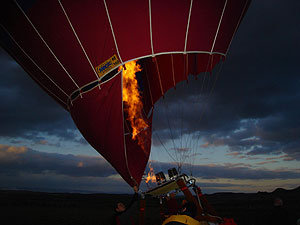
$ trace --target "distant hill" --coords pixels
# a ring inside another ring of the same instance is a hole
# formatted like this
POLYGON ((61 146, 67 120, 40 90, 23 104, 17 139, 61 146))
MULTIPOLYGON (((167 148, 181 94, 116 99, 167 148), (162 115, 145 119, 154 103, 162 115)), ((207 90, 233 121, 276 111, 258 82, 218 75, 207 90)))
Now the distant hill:
POLYGON ((276 189, 272 192, 270 193, 274 194, 289 193, 298 193, 296 192, 300 193, 300 186, 294 189, 288 190, 287 190, 283 188, 278 188, 276 189))

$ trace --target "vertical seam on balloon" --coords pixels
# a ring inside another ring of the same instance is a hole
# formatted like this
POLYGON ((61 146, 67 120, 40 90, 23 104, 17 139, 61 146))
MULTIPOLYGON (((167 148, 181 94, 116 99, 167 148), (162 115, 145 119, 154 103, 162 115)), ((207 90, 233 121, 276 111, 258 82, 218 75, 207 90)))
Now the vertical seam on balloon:
POLYGON ((161 87, 162 96, 164 96, 164 91, 163 90, 161 78, 158 64, 157 59, 158 58, 155 58, 155 62, 158 75, 159 79, 160 89, 161 87))
POLYGON ((103 0, 105 6, 106 12, 109 22, 112 34, 114 41, 116 47, 117 53, 122 64, 124 64, 119 52, 119 51, 116 39, 113 28, 109 13, 108 8, 106 2, 106 0, 103 0))
POLYGON ((154 51, 153 44, 152 29, 152 17, 151 13, 152 15, 151 6, 151 0, 149 0, 149 21, 150 35, 151 49, 152 53, 152 57, 154 57, 154 51))
POLYGON ((175 76, 174 65, 173 58, 173 54, 171 54, 171 59, 172 71, 174 86, 175 88, 176 85, 175 76))
POLYGON ((240 23, 245 11, 246 7, 248 4, 249 0, 247 0, 244 6, 244 8, 241 14, 238 22, 234 32, 231 38, 231 40, 226 51, 225 57, 226 56, 231 45, 233 38, 234 37, 236 32, 238 28, 240 23))
POLYGON ((131 179, 136 183, 135 179, 133 178, 131 173, 129 169, 127 153, 126 143, 125 134, 125 130, 124 125, 125 121, 124 114, 124 110, 123 93, 123 70, 122 68, 121 77, 121 100, 122 108, 122 112, 123 116, 122 114, 123 122, 122 120, 123 133, 124 149, 124 153, 125 157, 126 167, 131 179))
POLYGON ((149 89, 150 95, 152 106, 153 108, 154 102, 153 104, 153 99, 150 85, 148 76, 146 63, 144 63, 145 68, 146 72, 146 75, 148 87, 149 89))
MULTIPOLYGON (((64 94, 68 97, 64 90, 63 90, 43 71, 36 63, 25 51, 17 42, 4 26, 1 24, 0 24, 2 28, 10 37, 18 47, 29 59, 47 78, 64 94)), ((66 105, 68 105, 67 104, 52 92, 45 86, 36 78, 32 75, 33 78, 38 81, 38 83, 42 86, 53 95, 62 102, 66 105)))
POLYGON ((70 26, 78 42, 81 47, 82 51, 83 51, 85 56, 89 63, 92 69, 92 70, 97 78, 99 80, 100 80, 90 60, 90 59, 87 54, 77 34, 67 14, 60 0, 58 0, 59 3, 63 11, 70 26))
POLYGON ((189 54, 184 55, 186 56, 185 59, 185 67, 186 77, 188 80, 188 68, 189 70, 188 63, 188 56, 189 54))
POLYGON ((78 89, 80 87, 77 84, 65 68, 60 61, 56 56, 52 50, 43 38, 31 21, 23 10, 17 2, 16 0, 14 1, 17 6, 23 14, 32 27, 35 31, 46 46, 56 60, 62 68, 72 81, 78 89))
POLYGON ((190 5, 188 20, 187 25, 185 40, 184 50, 184 54, 186 54, 186 49, 188 36, 189 30, 190 20, 193 3, 193 0, 191 0, 190 5))
POLYGON ((214 40, 212 47, 210 52, 212 53, 213 50, 215 45, 216 40, 218 35, 219 29, 221 25, 223 17, 227 3, 227 0, 226 0, 224 5, 222 13, 220 19, 217 29, 214 40))

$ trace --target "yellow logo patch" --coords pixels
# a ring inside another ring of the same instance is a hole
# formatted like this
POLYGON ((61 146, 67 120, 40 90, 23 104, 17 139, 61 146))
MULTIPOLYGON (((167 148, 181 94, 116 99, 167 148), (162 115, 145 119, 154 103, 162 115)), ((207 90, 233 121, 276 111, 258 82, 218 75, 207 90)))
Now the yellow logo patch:
POLYGON ((120 63, 120 62, 115 54, 113 56, 101 64, 99 66, 95 67, 95 69, 100 79, 105 73, 106 73, 110 70, 119 65, 120 63))

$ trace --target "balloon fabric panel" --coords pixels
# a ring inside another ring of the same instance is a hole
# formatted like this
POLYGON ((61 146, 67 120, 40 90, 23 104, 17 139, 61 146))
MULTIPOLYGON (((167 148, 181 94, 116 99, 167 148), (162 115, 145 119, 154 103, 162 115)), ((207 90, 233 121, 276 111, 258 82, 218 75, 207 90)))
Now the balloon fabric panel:
POLYGON ((152 121, 154 105, 165 93, 179 82, 187 80, 189 74, 197 75, 202 72, 211 72, 217 63, 225 58, 232 39, 250 3, 250 0, 201 0, 193 1, 171 0, 128 0, 124 1, 110 0, 100 0, 74 1, 70 0, 52 1, 18 1, 1 1, 0 6, 0 41, 1 45, 45 91, 70 112, 73 119, 83 136, 118 172, 127 183, 132 186, 140 183, 150 154, 151 144, 152 121), (117 72, 119 66, 124 66, 125 62, 137 59, 143 70, 138 75, 141 98, 144 107, 141 113, 143 118, 147 122, 148 128, 140 131, 139 135, 144 138, 144 145, 140 146, 137 141, 132 139, 132 129, 127 120, 122 101, 122 72, 117 72))

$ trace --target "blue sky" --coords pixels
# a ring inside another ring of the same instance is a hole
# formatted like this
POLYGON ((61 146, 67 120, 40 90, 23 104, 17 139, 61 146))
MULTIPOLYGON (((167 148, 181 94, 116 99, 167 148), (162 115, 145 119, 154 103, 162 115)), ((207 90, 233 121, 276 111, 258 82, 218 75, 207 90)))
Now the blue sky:
MULTIPOLYGON (((168 168, 176 166, 180 157, 186 157, 182 169, 188 173, 192 172, 205 193, 224 191, 243 192, 271 191, 278 187, 290 189, 300 186, 300 88, 300 81, 298 59, 300 32, 298 28, 300 2, 296 1, 253 1, 235 37, 212 94, 208 97, 211 86, 206 79, 208 90, 199 92, 203 79, 203 75, 198 80, 178 85, 176 91, 172 90, 157 104, 155 113, 152 151, 150 159, 156 171, 162 170, 166 172, 168 168), (201 104, 205 103, 205 110, 195 102, 195 97, 201 104)), ((0 189, 24 189, 50 191, 101 192, 110 193, 131 193, 130 187, 117 175, 115 171, 83 138, 77 129, 68 113, 38 87, 13 59, 0 48, 0 96, 2 100, 0 107, 0 189)), ((217 75, 216 71, 209 79, 214 80, 217 75)))

